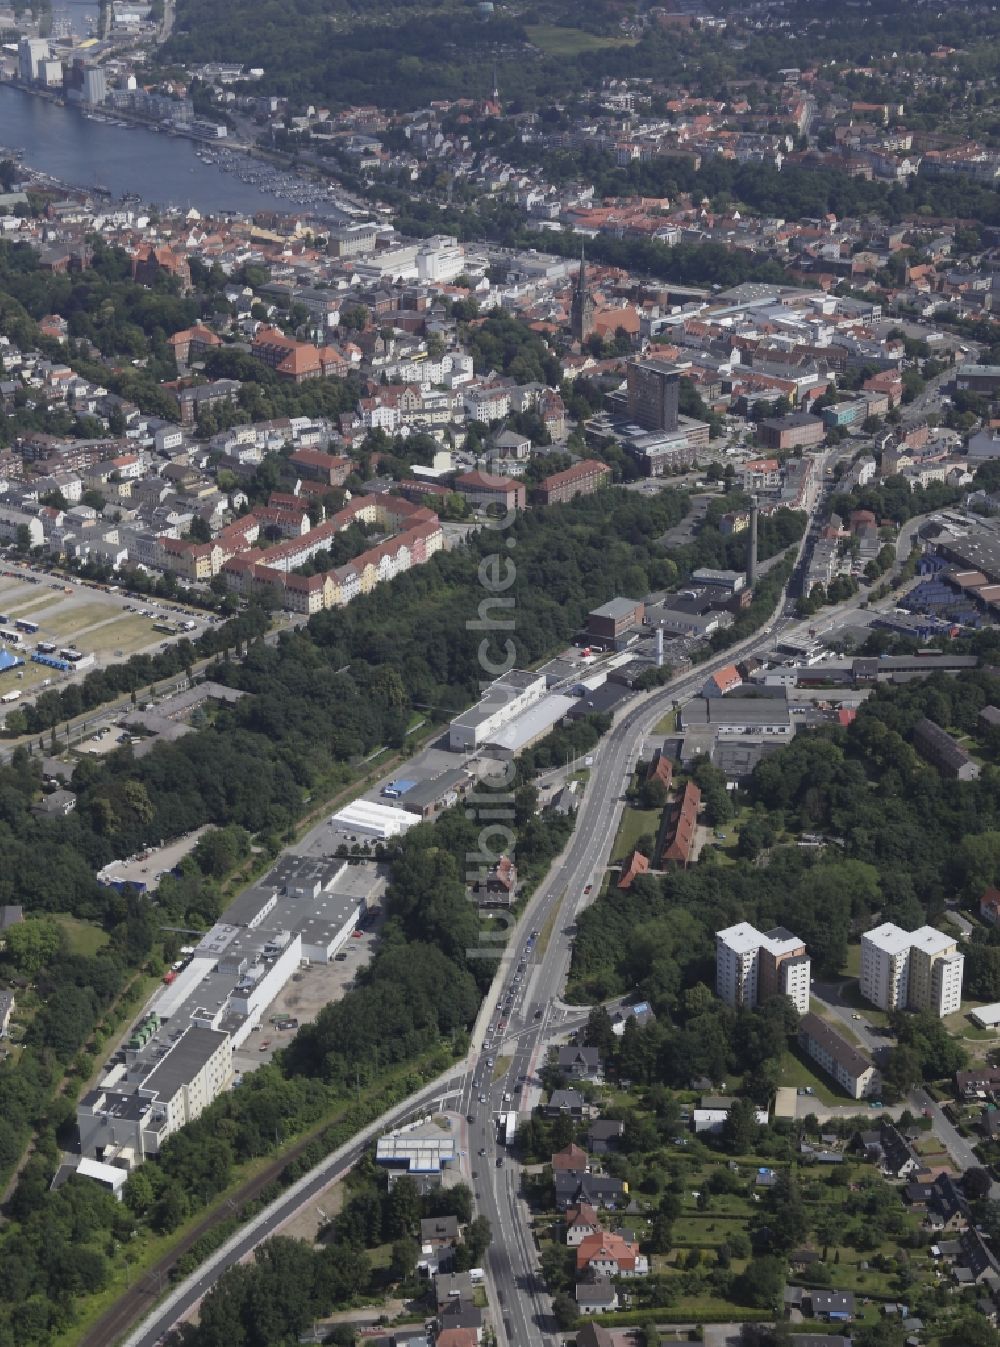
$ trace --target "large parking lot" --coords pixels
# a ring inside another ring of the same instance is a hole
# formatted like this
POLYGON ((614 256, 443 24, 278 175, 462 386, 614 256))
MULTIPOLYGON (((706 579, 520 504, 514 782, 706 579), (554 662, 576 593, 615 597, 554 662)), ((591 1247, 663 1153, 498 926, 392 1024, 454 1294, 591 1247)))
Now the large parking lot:
POLYGON ((349 937, 333 960, 327 964, 314 964, 295 973, 264 1012, 259 1029, 253 1030, 245 1043, 234 1055, 234 1070, 239 1073, 250 1071, 270 1060, 277 1049, 287 1046, 296 1032, 295 1028, 277 1029, 271 1020, 286 1017, 301 1024, 314 1022, 319 1012, 326 1004, 340 1000, 352 984, 357 974, 371 959, 381 921, 381 914, 378 910, 373 916, 370 927, 359 937, 349 937))
POLYGON ((69 578, 57 577, 4 558, 0 560, 0 628, 15 629, 18 622, 36 624, 37 631, 18 631, 18 643, 4 642, 3 648, 24 658, 24 665, 0 674, 0 695, 16 690, 26 695, 48 686, 59 686, 88 672, 66 673, 31 661, 39 641, 60 648, 71 647, 85 655, 93 655, 98 668, 124 660, 139 652, 156 650, 185 635, 192 638, 204 631, 208 619, 205 614, 165 601, 132 597, 69 578), (182 629, 182 623, 194 623, 189 630, 182 629))

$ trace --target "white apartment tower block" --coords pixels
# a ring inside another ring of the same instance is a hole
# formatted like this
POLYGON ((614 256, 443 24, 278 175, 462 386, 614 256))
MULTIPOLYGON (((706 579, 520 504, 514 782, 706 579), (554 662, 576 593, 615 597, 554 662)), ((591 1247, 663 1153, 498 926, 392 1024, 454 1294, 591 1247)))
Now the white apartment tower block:
POLYGON ((885 923, 863 935, 861 945, 860 991, 868 1001, 886 1011, 896 1009, 929 1010, 940 1018, 960 1009, 965 956, 959 953, 955 939, 929 925, 908 933, 892 923, 885 923))
POLYGON ((735 1007, 753 1007, 757 1001, 760 939, 760 933, 746 922, 716 933, 716 987, 717 995, 728 1005, 735 1007))
POLYGON ((809 1010, 811 963, 801 940, 780 926, 763 934, 747 922, 739 924, 716 933, 716 990, 719 997, 729 1006, 751 1008, 777 995, 788 995, 800 1016, 809 1010))

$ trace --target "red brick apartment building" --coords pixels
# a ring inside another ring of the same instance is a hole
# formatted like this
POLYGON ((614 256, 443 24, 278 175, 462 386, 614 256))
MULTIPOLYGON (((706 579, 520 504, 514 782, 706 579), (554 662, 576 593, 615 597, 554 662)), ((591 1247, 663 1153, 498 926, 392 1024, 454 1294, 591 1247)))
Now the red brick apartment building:
POLYGON ((599 460, 586 459, 561 472, 556 473, 542 480, 537 489, 537 499, 539 504, 565 503, 581 495, 591 494, 606 485, 611 475, 610 467, 599 460))

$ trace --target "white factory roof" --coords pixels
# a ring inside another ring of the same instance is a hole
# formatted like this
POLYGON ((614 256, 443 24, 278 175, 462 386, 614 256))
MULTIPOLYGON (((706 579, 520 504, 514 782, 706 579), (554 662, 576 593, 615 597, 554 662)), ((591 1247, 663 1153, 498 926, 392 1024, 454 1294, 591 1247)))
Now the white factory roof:
POLYGON ((346 806, 331 817, 331 822, 348 831, 352 830, 383 838, 398 836, 421 821, 417 816, 403 809, 363 799, 359 799, 346 806))
POLYGON ((577 702, 576 698, 559 694, 550 694, 505 725, 489 738, 488 744, 515 753, 552 727, 558 720, 562 719, 577 702))
POLYGON ((187 999, 192 996, 205 979, 214 969, 214 959, 195 956, 170 985, 164 986, 153 999, 149 1008, 159 1015, 161 1019, 170 1019, 187 999))
POLYGON ((979 1007, 971 1011, 970 1015, 974 1023, 984 1028, 994 1028, 1000 1025, 1000 1002, 979 1007))
POLYGON ((433 1123, 419 1122, 387 1133, 378 1139, 376 1149, 376 1161, 381 1164, 406 1170, 411 1173, 436 1174, 441 1172, 442 1167, 456 1159, 456 1144, 454 1136, 442 1131, 433 1123))

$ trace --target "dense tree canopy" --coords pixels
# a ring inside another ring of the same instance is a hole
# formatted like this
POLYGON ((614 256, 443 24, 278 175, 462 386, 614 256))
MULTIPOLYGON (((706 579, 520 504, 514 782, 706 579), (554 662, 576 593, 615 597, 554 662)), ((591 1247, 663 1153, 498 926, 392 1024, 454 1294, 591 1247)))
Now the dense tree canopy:
MULTIPOLYGON (((877 918, 911 928, 940 917, 947 899, 957 894, 973 905, 986 885, 1000 883, 1000 773, 990 765, 974 783, 945 779, 918 754, 911 743, 915 723, 924 716, 960 731, 977 731, 977 713, 1000 694, 1000 678, 984 668, 955 678, 940 675, 898 687, 880 686, 849 728, 804 733, 757 765, 746 792, 758 813, 754 844, 741 849, 736 864, 718 865, 709 848, 696 868, 637 878, 627 892, 614 888, 579 916, 573 961, 573 984, 591 1000, 635 990, 651 1002, 658 1016, 628 1060, 628 1078, 681 1086, 702 1075, 719 1081, 734 1071, 748 1076, 776 1060, 792 1024, 767 1018, 776 1011, 733 1012, 708 991, 714 983, 714 931, 747 920, 764 929, 780 924, 796 932, 808 946, 818 975, 842 974, 849 940, 877 918), (832 842, 818 851, 774 843, 782 831, 820 833, 832 842), (760 851, 765 821, 767 854, 760 851)), ((885 1077, 901 1095, 919 1080, 945 1078, 962 1064, 964 1052, 934 1020, 905 1014, 897 1026, 900 1045, 885 1077)), ((981 931, 967 948, 970 991, 987 1000, 1000 995, 1000 934, 981 931)))

